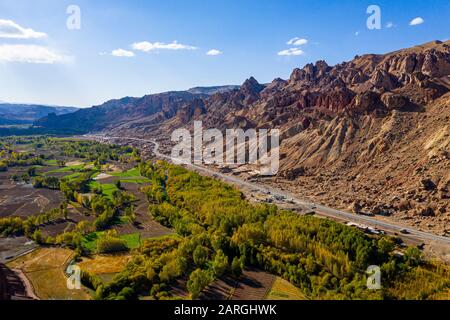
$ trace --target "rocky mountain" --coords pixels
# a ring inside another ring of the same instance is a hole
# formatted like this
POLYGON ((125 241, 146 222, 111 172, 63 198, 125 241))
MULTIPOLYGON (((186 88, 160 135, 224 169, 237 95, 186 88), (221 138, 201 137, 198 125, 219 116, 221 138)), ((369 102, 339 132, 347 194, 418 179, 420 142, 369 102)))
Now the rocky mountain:
POLYGON ((234 90, 240 86, 216 86, 214 87, 200 87, 192 88, 186 91, 175 91, 149 95, 140 98, 128 97, 120 99, 111 100, 101 105, 86 109, 82 109, 72 114, 59 116, 52 114, 35 121, 34 126, 51 132, 62 133, 78 133, 82 134, 90 132, 95 132, 105 130, 112 130, 119 127, 133 128, 146 127, 156 125, 175 116, 178 113, 201 100, 206 99, 211 95, 218 93, 225 93, 234 90))
POLYGON ((200 94, 194 94, 184 91, 178 92, 169 92, 145 96, 141 98, 126 97, 121 99, 111 100, 101 105, 86 109, 82 109, 72 114, 57 116, 53 114, 39 120, 34 123, 34 127, 46 129, 52 132, 69 133, 82 133, 95 132, 105 130, 111 130, 124 124, 128 124, 130 128, 133 128, 133 123, 138 120, 141 125, 149 126, 160 123, 176 115, 178 110, 183 106, 198 98, 206 98, 208 95, 200 94))
POLYGON ((352 61, 330 66, 323 60, 294 70, 289 79, 275 79, 271 84, 263 85, 253 78, 249 78, 240 87, 210 92, 200 91, 155 95, 137 99, 128 98, 109 102, 102 106, 68 115, 49 117, 36 123, 46 127, 57 125, 68 126, 72 123, 80 124, 82 131, 102 130, 113 135, 158 137, 162 144, 170 139, 170 133, 178 127, 192 128, 193 121, 202 120, 205 127, 225 128, 278 128, 281 132, 281 166, 278 176, 267 181, 336 208, 352 210, 356 212, 384 215, 420 228, 446 234, 450 232, 449 188, 450 184, 450 42, 433 41, 422 45, 385 54, 369 54, 355 57, 352 61))
POLYGON ((239 89, 239 86, 235 85, 227 85, 225 86, 221 86, 201 87, 195 87, 188 90, 186 90, 190 93, 195 94, 201 94, 212 95, 216 93, 222 93, 239 89))
POLYGON ((79 109, 71 107, 48 106, 40 105, 20 104, 0 103, 0 125, 15 125, 32 124, 33 122, 50 114, 60 115, 74 112, 79 109))

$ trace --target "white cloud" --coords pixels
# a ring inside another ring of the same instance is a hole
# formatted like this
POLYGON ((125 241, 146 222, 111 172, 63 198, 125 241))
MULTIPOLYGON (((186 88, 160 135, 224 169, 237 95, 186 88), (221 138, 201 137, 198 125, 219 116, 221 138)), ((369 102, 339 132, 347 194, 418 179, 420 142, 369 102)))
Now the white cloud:
POLYGON ((181 44, 176 41, 174 41, 171 43, 166 43, 158 42, 152 43, 145 41, 144 42, 140 42, 132 44, 132 48, 135 50, 143 51, 144 52, 148 52, 160 50, 196 50, 197 48, 193 46, 181 44))
POLYGON ((307 39, 304 39, 296 37, 292 39, 287 42, 288 45, 300 46, 305 45, 309 42, 308 41, 307 39))
POLYGON ((394 24, 392 22, 388 22, 386 25, 386 28, 390 28, 394 27, 394 24))
POLYGON ((219 50, 215 49, 211 49, 213 50, 208 51, 206 54, 210 56, 216 56, 224 54, 219 50))
POLYGON ((425 22, 423 18, 419 17, 414 18, 413 20, 411 20, 409 24, 410 26, 414 26, 422 24, 425 22))
POLYGON ((42 32, 37 32, 32 29, 23 27, 19 25, 13 21, 9 20, 0 19, 0 38, 21 39, 33 39, 46 38, 48 35, 42 32))
POLYGON ((111 54, 112 56, 119 57, 129 57, 127 58, 133 57, 136 55, 131 51, 126 50, 119 48, 120 49, 113 50, 111 54))
POLYGON ((359 36, 360 32, 358 31, 356 31, 355 34, 355 36, 359 36))
POLYGON ((63 56, 57 53, 46 47, 35 45, 12 45, 6 44, 4 45, 0 45, 0 62, 11 62, 28 63, 45 64, 66 63, 71 61, 73 59, 71 57, 63 56))
POLYGON ((296 56, 303 55, 304 53, 304 51, 300 49, 296 48, 291 48, 278 52, 279 57, 280 56, 296 56))

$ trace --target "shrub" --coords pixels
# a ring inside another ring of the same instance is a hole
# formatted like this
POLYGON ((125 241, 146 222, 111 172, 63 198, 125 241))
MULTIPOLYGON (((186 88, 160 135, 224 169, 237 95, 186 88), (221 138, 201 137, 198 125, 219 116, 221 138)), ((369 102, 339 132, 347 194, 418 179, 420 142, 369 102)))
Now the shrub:
POLYGON ((100 253, 112 253, 124 251, 127 251, 128 249, 126 241, 116 237, 107 234, 99 238, 97 245, 97 252, 100 253))

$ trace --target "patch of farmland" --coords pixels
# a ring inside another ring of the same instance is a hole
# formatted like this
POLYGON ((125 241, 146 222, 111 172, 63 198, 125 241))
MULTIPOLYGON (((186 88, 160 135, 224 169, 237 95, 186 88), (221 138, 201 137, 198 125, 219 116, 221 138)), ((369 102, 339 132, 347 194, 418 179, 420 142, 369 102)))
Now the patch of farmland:
POLYGON ((257 269, 251 268, 247 268, 243 273, 239 280, 235 280, 230 276, 224 277, 214 282, 202 292, 201 299, 204 300, 263 300, 272 287, 276 277, 273 275, 257 269))
POLYGON ((188 280, 186 276, 182 278, 176 279, 169 287, 168 291, 170 292, 173 297, 176 297, 184 299, 189 297, 189 293, 187 289, 187 284, 188 280))
POLYGON ((268 300, 307 300, 306 296, 301 292, 301 290, 289 282, 279 277, 276 277, 275 281, 266 298, 268 300))
POLYGON ((272 286, 275 280, 275 276, 266 272, 256 269, 248 269, 244 271, 242 276, 232 296, 231 300, 261 300, 265 297, 269 290, 272 286))
MULTIPOLYGON (((106 232, 102 231, 97 231, 84 236, 82 242, 84 247, 92 252, 95 252, 97 248, 97 244, 100 237, 106 232)), ((133 249, 138 248, 141 244, 143 239, 141 237, 139 233, 134 233, 136 234, 127 234, 119 235, 119 238, 125 241, 128 248, 129 249, 133 249)))
POLYGON ((0 263, 5 263, 16 258, 21 255, 31 251, 37 247, 38 245, 32 241, 25 237, 20 237, 4 238, 0 237, 0 263))
POLYGON ((127 223, 122 224, 115 227, 119 234, 128 234, 139 233, 143 239, 150 238, 158 238, 164 236, 171 235, 175 233, 174 231, 164 226, 157 222, 149 215, 148 208, 149 204, 147 202, 143 193, 139 191, 141 186, 137 184, 133 183, 124 183, 122 186, 124 190, 133 194, 136 198, 135 206, 136 222, 135 224, 127 223))
POLYGON ((131 255, 127 254, 116 254, 114 255, 96 255, 92 258, 88 258, 84 257, 82 261, 77 264, 82 270, 96 275, 102 275, 115 274, 119 272, 123 271, 126 265, 131 259, 131 255))
POLYGON ((48 300, 86 300, 91 298, 85 290, 69 290, 67 287, 67 278, 65 272, 67 266, 74 254, 71 250, 59 248, 40 248, 7 264, 8 268, 21 270, 30 282, 36 295, 41 299, 48 300))
POLYGON ((230 276, 219 278, 211 284, 201 293, 200 298, 202 300, 230 300, 238 284, 237 280, 236 280, 230 276))
POLYGON ((79 222, 84 221, 92 222, 95 220, 95 216, 91 215, 87 215, 83 214, 73 207, 68 207, 68 215, 67 219, 61 218, 59 219, 40 226, 40 230, 42 231, 43 236, 48 237, 48 236, 55 237, 60 234, 64 233, 65 231, 69 232, 73 230, 79 222))
POLYGON ((26 185, 16 184, 10 186, 10 188, 2 190, 0 197, 0 217, 16 216, 21 217, 28 217, 32 215, 38 214, 43 211, 47 211, 58 207, 63 200, 63 195, 59 190, 39 189, 32 188, 32 185, 26 185))
POLYGON ((129 170, 121 172, 114 172, 109 174, 111 175, 118 178, 123 182, 134 183, 140 184, 141 183, 147 183, 151 181, 147 178, 142 176, 141 175, 138 168, 133 168, 129 170))

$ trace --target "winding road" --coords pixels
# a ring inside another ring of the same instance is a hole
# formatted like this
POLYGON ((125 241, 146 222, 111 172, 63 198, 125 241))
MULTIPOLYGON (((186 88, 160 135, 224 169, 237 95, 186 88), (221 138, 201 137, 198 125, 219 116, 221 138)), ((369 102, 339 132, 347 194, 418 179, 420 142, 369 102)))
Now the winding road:
MULTIPOLYGON (((450 249, 450 238, 429 233, 417 230, 410 227, 403 226, 392 222, 382 221, 369 216, 357 215, 328 207, 308 201, 303 200, 287 192, 267 186, 263 186, 243 180, 237 177, 219 173, 206 167, 194 164, 188 163, 185 166, 196 171, 199 171, 211 176, 219 177, 226 181, 242 186, 257 190, 263 193, 272 195, 286 200, 286 201, 313 211, 318 215, 333 219, 355 223, 378 229, 390 234, 395 234, 406 240, 418 242, 433 242, 437 244, 446 246, 450 249)), ((150 143, 154 145, 153 152, 158 158, 173 162, 174 159, 170 156, 159 153, 159 145, 156 141, 145 139, 125 137, 116 137, 100 135, 90 135, 90 137, 105 139, 110 139, 127 140, 146 143, 150 143)))

